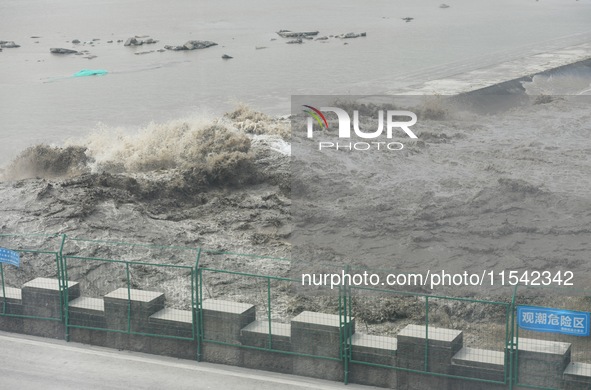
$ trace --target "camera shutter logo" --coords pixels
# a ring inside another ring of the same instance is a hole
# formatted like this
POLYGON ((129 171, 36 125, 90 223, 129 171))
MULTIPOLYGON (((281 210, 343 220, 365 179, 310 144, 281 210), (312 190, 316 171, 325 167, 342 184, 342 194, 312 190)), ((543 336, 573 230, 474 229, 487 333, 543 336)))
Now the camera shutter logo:
POLYGON ((417 115, 411 111, 391 110, 378 110, 378 128, 374 131, 361 131, 359 124, 359 110, 353 110, 353 121, 346 111, 341 108, 335 107, 321 107, 319 109, 309 105, 303 105, 305 113, 309 114, 307 121, 307 138, 314 138, 314 122, 316 122, 321 129, 329 130, 329 124, 324 112, 330 111, 336 114, 338 118, 338 137, 340 141, 352 138, 351 131, 352 126, 355 136, 364 140, 364 142, 359 142, 345 144, 332 142, 319 142, 319 149, 328 148, 355 150, 385 149, 392 150, 400 150, 405 146, 399 142, 377 142, 377 139, 382 136, 385 126, 387 139, 392 139, 395 132, 399 134, 401 129, 410 139, 418 139, 417 135, 409 128, 417 123, 417 115), (406 121, 401 121, 400 118, 410 118, 406 121), (373 142, 365 142, 366 140, 376 140, 373 142))

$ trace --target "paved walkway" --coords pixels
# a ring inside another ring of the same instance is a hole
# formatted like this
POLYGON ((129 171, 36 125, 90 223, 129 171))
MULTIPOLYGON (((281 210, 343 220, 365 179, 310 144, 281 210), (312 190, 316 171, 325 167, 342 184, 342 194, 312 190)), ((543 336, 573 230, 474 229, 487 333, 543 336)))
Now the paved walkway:
POLYGON ((243 389, 272 390, 276 389, 289 390, 316 389, 327 390, 348 390, 375 389, 370 387, 350 385, 301 377, 206 363, 184 360, 91 346, 75 343, 0 332, 0 388, 17 390, 40 389, 48 390, 91 389, 152 389, 156 390, 171 389, 243 389))

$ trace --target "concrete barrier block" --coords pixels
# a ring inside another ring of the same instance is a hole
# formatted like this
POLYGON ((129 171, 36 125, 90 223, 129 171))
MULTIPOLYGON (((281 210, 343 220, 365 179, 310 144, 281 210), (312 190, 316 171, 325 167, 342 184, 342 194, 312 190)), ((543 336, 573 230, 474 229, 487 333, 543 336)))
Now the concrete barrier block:
POLYGON ((496 381, 504 381, 505 373, 505 356, 504 352, 464 347, 457 354, 452 357, 453 375, 496 381))
MULTIPOLYGON (((453 375, 469 378, 502 382, 505 382, 505 356, 503 352, 488 350, 464 347, 452 358, 452 371, 453 375)), ((458 379, 453 381, 452 389, 461 390, 470 390, 476 387, 480 390, 495 390, 505 388, 505 384, 495 384, 484 382, 458 379)))
POLYGON ((535 339, 520 338, 516 340, 518 347, 517 355, 518 363, 518 383, 523 385, 544 387, 551 388, 563 388, 563 376, 564 372, 571 361, 571 343, 558 342, 535 339))
POLYGON ((104 303, 106 322, 108 328, 113 330, 126 331, 141 333, 150 333, 149 322, 149 317, 164 308, 165 297, 163 293, 157 292, 123 288, 120 288, 104 296, 104 303))
POLYGON ((5 285, 4 289, 5 295, 0 287, 0 315, 23 315, 22 296, 22 290, 18 288, 7 287, 5 285))
POLYGON ((194 320, 192 311, 183 310, 179 310, 171 308, 165 308, 149 316, 149 321, 151 333, 169 336, 194 339, 194 320))
MULTIPOLYGON (((62 303, 58 279, 42 278, 36 278, 24 284, 22 288, 22 296, 23 314, 27 316, 53 319, 54 321, 30 319, 24 319, 24 333, 44 337, 59 338, 65 337, 65 327, 62 321, 62 303)), ((80 294, 79 284, 77 282, 67 281, 67 291, 70 301, 78 298, 80 294)))
MULTIPOLYGON (((24 284, 22 288, 22 302, 25 315, 47 318, 54 318, 61 319, 62 314, 61 307, 61 296, 59 286, 59 281, 56 279, 42 278, 36 278, 24 284)), ((68 288, 69 300, 74 300, 80 296, 79 284, 76 282, 68 281, 68 288)))
POLYGON ((233 343, 240 343, 240 331, 245 327, 256 319, 256 307, 250 304, 221 300, 208 299, 202 302, 202 310, 204 337, 207 340, 212 340, 233 343))
POLYGON ((291 328, 290 324, 272 322, 270 327, 268 321, 262 321, 258 320, 251 323, 241 330, 240 337, 242 344, 257 347, 285 351, 291 351, 291 328))
POLYGON ((563 375, 565 390, 587 390, 591 389, 591 364, 585 363, 581 363, 571 362, 567 367, 563 375))
POLYGON ((97 328, 106 328, 106 322, 104 304, 104 300, 102 299, 86 297, 80 297, 68 303, 69 305, 69 325, 97 328))
POLYGON ((422 371, 433 372, 447 374, 451 374, 451 359, 463 346, 463 332, 457 330, 433 327, 428 327, 428 336, 426 326, 412 325, 412 324, 405 327, 397 336, 398 360, 397 360, 399 367, 422 371), (425 368, 425 359, 427 347, 427 365, 425 368))
POLYGON ((378 364, 392 367, 396 366, 397 339, 393 337, 388 337, 355 333, 351 338, 351 355, 352 359, 349 368, 349 381, 353 383, 389 388, 396 388, 397 384, 397 376, 398 372, 392 368, 385 368, 372 366, 371 364, 378 364), (367 364, 359 364, 358 362, 369 363, 367 364))
MULTIPOLYGON (((3 290, 0 286, 0 314, 2 314, 2 306, 5 301, 7 305, 12 303, 13 304, 17 304, 22 305, 22 291, 20 288, 16 288, 5 286, 3 290)), ((8 314, 10 313, 5 313, 8 314)))
POLYGON ((183 359, 195 360, 197 356, 197 341, 175 339, 156 337, 151 337, 150 352, 151 354, 167 356, 183 359))
MULTIPOLYGON (((411 324, 405 327, 397 336, 397 366, 406 369, 442 374, 452 375, 451 359, 463 346, 463 335, 462 331, 444 328, 428 327, 411 324)), ((449 378, 439 376, 401 371, 398 375, 399 389, 414 390, 430 388, 449 389, 451 383, 449 378)))
POLYGON ((293 371, 293 355, 279 353, 271 350, 291 352, 292 348, 291 343, 291 328, 290 324, 272 322, 269 330, 269 321, 254 321, 241 330, 241 343, 246 346, 269 349, 269 351, 265 351, 254 349, 244 348, 242 360, 244 367, 291 374, 293 371))
POLYGON ((204 301, 202 305, 203 335, 204 342, 202 347, 203 359, 209 362, 241 366, 243 365, 240 336, 241 329, 256 320, 256 311, 255 306, 243 303, 221 300, 208 299, 204 301), (233 344, 235 345, 226 345, 218 344, 215 342, 233 344))
POLYGON ((121 349, 124 349, 121 347, 117 347, 113 345, 108 345, 107 340, 108 332, 99 330, 95 330, 80 328, 74 328, 72 327, 68 329, 69 335, 69 341, 92 345, 121 349))
POLYGON ((18 317, 11 317, 15 315, 23 315, 23 311, 21 289, 9 287, 5 286, 4 291, 7 293, 5 297, 1 288, 0 289, 0 330, 18 333, 23 333, 24 331, 23 319, 18 317))
POLYGON ((313 356, 317 358, 298 356, 294 357, 294 374, 338 381, 342 380, 345 375, 341 358, 342 338, 347 333, 354 334, 355 328, 354 318, 351 322, 349 330, 341 329, 340 316, 329 314, 305 311, 292 319, 291 328, 292 348, 294 352, 313 356), (322 359, 329 358, 334 360, 322 359))
POLYGON ((154 336, 151 337, 150 353, 154 354, 187 359, 195 359, 197 352, 197 336, 195 328, 193 311, 179 310, 171 308, 165 308, 149 317, 151 333, 166 337, 154 336), (179 340, 175 337, 184 338, 179 340))

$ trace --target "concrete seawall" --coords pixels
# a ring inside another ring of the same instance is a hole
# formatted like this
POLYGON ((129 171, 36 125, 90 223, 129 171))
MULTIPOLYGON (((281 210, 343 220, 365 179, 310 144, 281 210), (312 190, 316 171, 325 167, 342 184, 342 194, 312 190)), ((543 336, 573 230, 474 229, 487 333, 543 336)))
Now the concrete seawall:
MULTIPOLYGON (((61 296, 57 280, 38 278, 23 285, 21 289, 6 288, 6 315, 0 315, 0 330, 57 338, 64 338, 81 343, 251 368, 339 381, 347 377, 350 382, 394 389, 473 389, 486 390, 509 388, 508 353, 465 347, 462 330, 408 325, 394 337, 368 335, 356 331, 354 319, 346 322, 337 315, 304 311, 287 323, 280 323, 257 320, 255 306, 245 303, 210 299, 204 301, 200 310, 176 310, 166 306, 166 297, 160 292, 120 289, 108 293, 102 299, 85 297, 77 282, 68 282, 68 311, 61 311, 61 296), (46 317, 54 320, 42 320, 31 317, 46 317)), ((515 354, 520 383, 549 388, 576 390, 591 388, 591 370, 589 365, 571 362, 571 344, 520 338, 515 354)))
POLYGON ((591 62, 591 43, 588 43, 527 56, 495 65, 483 67, 469 71, 459 73, 453 76, 428 81, 422 84, 408 86, 398 90, 389 91, 388 94, 401 95, 458 95, 472 92, 480 94, 485 93, 505 93, 512 88, 521 89, 521 81, 531 81, 533 76, 579 64, 591 62))

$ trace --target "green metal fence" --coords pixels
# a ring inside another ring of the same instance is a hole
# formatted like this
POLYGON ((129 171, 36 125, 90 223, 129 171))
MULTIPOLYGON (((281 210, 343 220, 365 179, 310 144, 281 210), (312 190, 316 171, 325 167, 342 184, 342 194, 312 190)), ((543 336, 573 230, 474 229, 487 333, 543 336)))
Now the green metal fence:
MULTIPOLYGON (((591 337, 552 333, 543 333, 522 329, 517 325, 517 316, 514 327, 515 366, 515 384, 523 388, 529 388, 545 390, 558 390, 564 388, 563 373, 576 373, 581 376, 591 376, 591 337), (532 371, 531 367, 532 353, 545 353, 546 359, 537 361, 537 370, 532 371)), ((553 309, 588 312, 591 305, 591 291, 571 288, 556 288, 540 286, 520 286, 515 289, 515 311, 519 305, 538 307, 552 307, 553 309)), ((579 388, 590 388, 590 383, 579 383, 579 388)))
POLYGON ((467 298, 439 296, 414 292, 362 287, 352 287, 350 293, 352 305, 351 311, 356 320, 357 329, 368 335, 350 338, 349 359, 351 363, 373 367, 386 368, 405 372, 425 374, 493 384, 509 384, 510 356, 508 347, 512 308, 510 300, 506 302, 487 301, 467 298), (455 366, 440 363, 441 359, 448 362, 451 358, 466 359, 483 362, 497 366, 483 380, 481 371, 478 376, 466 371, 460 364, 455 366), (356 340, 358 345, 371 345, 379 356, 368 356, 362 352, 356 353, 356 340), (401 343, 401 334, 421 339, 418 344, 411 342, 401 343), (383 351, 395 349, 391 355, 386 355, 383 351), (443 342, 447 342, 444 347, 438 346, 443 342))
POLYGON ((66 338, 72 329, 81 329, 197 341, 196 313, 197 301, 196 290, 196 265, 200 249, 174 246, 163 246, 92 240, 80 238, 68 238, 64 244, 62 262, 64 279, 80 282, 81 296, 70 302, 66 297, 65 310, 66 338), (119 321, 105 321, 104 311, 108 304, 111 310, 120 311, 119 321))
MULTIPOLYGON (((19 252, 21 256, 21 268, 0 264, 0 317, 15 317, 62 321, 66 328, 66 340, 75 329, 176 339, 196 342, 196 359, 201 359, 204 347, 211 345, 235 347, 247 350, 272 352, 276 356, 292 356, 336 362, 343 367, 345 384, 356 367, 367 367, 493 384, 553 390, 562 388, 562 371, 576 361, 578 370, 591 371, 591 338, 530 332, 517 327, 516 307, 520 305, 542 305, 571 310, 588 311, 591 300, 589 291, 555 290, 542 298, 541 289, 520 287, 500 301, 434 295, 418 291, 400 291, 384 288, 350 286, 302 288, 301 279, 293 278, 294 266, 288 259, 218 251, 201 248, 137 244, 84 239, 56 234, 0 234, 0 246, 19 252), (569 360, 555 363, 536 375, 525 374, 525 351, 547 348, 549 342, 570 347, 569 360), (338 328, 338 332, 318 335, 336 345, 334 350, 319 349, 312 343, 293 343, 293 321, 314 321, 338 328), (252 320, 242 329, 232 334, 208 325, 207 314, 220 304, 231 313, 252 310, 252 320), (59 301, 55 310, 33 309, 34 316, 18 304, 25 287, 59 291, 59 301), (486 363, 489 368, 485 376, 462 369, 461 359, 486 363), (79 282, 80 296, 68 294, 68 281, 79 282), (105 307, 121 312, 117 320, 106 320, 105 307), (449 354, 452 364, 439 364, 440 354, 449 354), (440 337, 448 338, 449 350, 439 348, 440 337), (418 340, 415 344, 399 341, 406 336, 418 340), (456 351, 454 343, 461 333, 461 340, 456 351), (317 317, 318 312, 326 313, 326 317, 317 317)), ((336 271, 338 267, 316 263, 310 268, 336 271)))
POLYGON ((37 319, 42 320, 63 321, 63 296, 61 292, 63 288, 62 281, 64 280, 61 274, 61 249, 66 236, 55 234, 0 234, 0 247, 6 248, 19 253, 21 259, 19 268, 13 266, 0 263, 0 297, 2 305, 0 316, 37 319), (57 307, 46 308, 43 304, 36 307, 30 307, 24 312, 19 304, 22 298, 22 292, 21 287, 36 278, 40 278, 32 288, 37 287, 60 291, 60 301, 57 307), (39 264, 44 264, 40 268, 39 264))
MULTIPOLYGON (((216 344, 277 353, 284 355, 293 355, 341 362, 345 360, 345 347, 347 323, 346 312, 347 299, 342 288, 335 294, 325 295, 321 297, 323 311, 338 317, 339 328, 338 353, 330 353, 313 349, 312 343, 308 346, 292 346, 288 340, 291 334, 289 325, 296 316, 301 321, 309 320, 311 308, 321 310, 320 304, 309 300, 304 296, 298 295, 296 291, 300 281, 290 277, 291 263, 288 259, 205 250, 201 250, 198 273, 199 299, 198 307, 201 344, 216 344), (240 337, 228 338, 207 327, 207 321, 202 314, 207 312, 207 304, 217 300, 229 301, 229 308, 235 307, 236 311, 243 310, 244 304, 255 306, 256 319, 245 330, 251 337, 240 337), (253 333, 259 337, 252 337, 253 333)), ((333 323, 329 316, 326 324, 333 323)))

